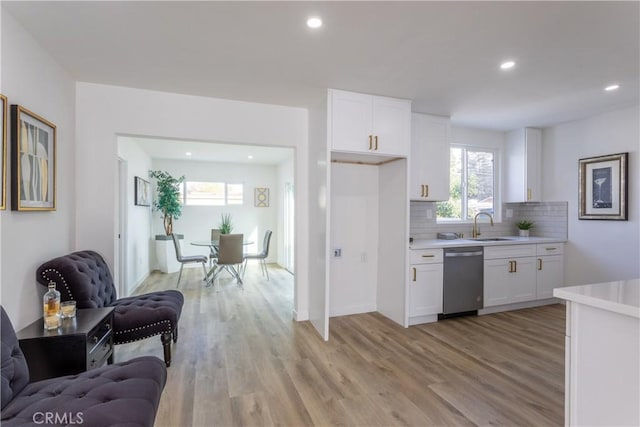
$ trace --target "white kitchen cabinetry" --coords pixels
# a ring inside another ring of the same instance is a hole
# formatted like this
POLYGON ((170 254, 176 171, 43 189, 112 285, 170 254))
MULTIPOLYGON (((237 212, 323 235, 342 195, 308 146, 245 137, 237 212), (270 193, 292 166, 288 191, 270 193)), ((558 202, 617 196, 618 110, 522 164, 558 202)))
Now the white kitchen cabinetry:
POLYGON ((541 155, 542 133, 540 129, 532 128, 524 128, 507 133, 507 142, 505 148, 505 202, 515 202, 538 201, 542 201, 541 188, 541 155))
POLYGON ((443 311, 443 249, 424 249, 422 250, 412 250, 410 255, 409 294, 409 325, 437 321, 437 314, 443 311))
POLYGON ((484 308, 488 307, 534 300, 536 299, 536 245, 532 244, 522 245, 497 246, 485 247, 484 254, 484 308))
POLYGON ((551 244, 537 244, 536 284, 537 292, 537 299, 545 299, 553 297, 553 289, 559 287, 563 286, 564 268, 564 261, 563 254, 564 244, 560 243, 555 243, 551 244))
POLYGON ((411 147, 410 170, 410 199, 424 201, 445 201, 449 199, 450 153, 450 118, 414 113, 411 120, 411 147))
POLYGON ((411 115, 411 101, 405 100, 329 89, 329 130, 330 146, 332 151, 408 157, 410 149, 411 115))

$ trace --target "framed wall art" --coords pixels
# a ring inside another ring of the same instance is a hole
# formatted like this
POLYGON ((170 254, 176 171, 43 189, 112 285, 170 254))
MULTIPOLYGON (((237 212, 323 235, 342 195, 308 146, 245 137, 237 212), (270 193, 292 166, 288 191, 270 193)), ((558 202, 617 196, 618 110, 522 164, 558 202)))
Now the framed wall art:
POLYGON ((254 206, 257 207, 269 207, 269 188, 260 188, 258 187, 254 189, 254 206))
POLYGON ((56 209, 56 126, 52 123, 25 108, 18 105, 11 105, 11 144, 12 210, 25 211, 52 211, 56 209))
POLYGON ((609 155, 580 159, 579 164, 579 219, 592 220, 627 220, 628 199, 628 152, 609 155))
POLYGON ((134 177, 135 201, 135 206, 150 206, 151 202, 150 191, 150 183, 142 178, 136 176, 134 177))
POLYGON ((0 199, 0 210, 6 210, 7 184, 6 185, 7 177, 7 146, 8 110, 6 96, 0 94, 0 114, 2 117, 2 123, 0 133, 1 146, 0 148, 1 152, 0 165, 0 177, 1 185, 0 192, 1 190, 0 199))

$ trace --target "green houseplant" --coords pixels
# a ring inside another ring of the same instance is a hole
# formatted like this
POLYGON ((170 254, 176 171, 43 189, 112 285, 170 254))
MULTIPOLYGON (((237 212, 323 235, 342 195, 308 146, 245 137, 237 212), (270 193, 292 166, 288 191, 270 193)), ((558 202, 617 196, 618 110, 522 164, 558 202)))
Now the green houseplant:
POLYGON ((516 225, 519 230, 519 235, 522 237, 528 237, 530 233, 530 231, 533 227, 534 226, 534 222, 526 220, 521 220, 516 223, 516 225))
POLYGON ((182 208, 180 201, 180 193, 179 188, 185 177, 174 178, 168 172, 155 170, 148 173, 150 177, 156 179, 156 183, 157 197, 153 204, 154 209, 162 213, 163 217, 163 223, 166 235, 173 234, 173 221, 181 216, 182 208))
POLYGON ((231 220, 231 214, 222 214, 221 217, 221 222, 219 226, 220 232, 222 234, 230 234, 233 229, 233 226, 231 220))

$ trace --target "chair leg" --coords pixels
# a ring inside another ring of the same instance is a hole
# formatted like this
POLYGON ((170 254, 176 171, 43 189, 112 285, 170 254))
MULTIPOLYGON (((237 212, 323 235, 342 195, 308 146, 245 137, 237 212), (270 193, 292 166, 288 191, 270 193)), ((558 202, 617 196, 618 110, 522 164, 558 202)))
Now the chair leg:
POLYGON ((268 271, 266 263, 266 261, 263 257, 261 260, 261 265, 263 272, 266 276, 268 281, 270 280, 269 277, 268 271))
POLYGON ((173 338, 173 342, 176 343, 177 343, 178 337, 178 326, 176 325, 172 332, 173 338))
POLYGON ((184 265, 184 264, 181 263, 181 265, 178 279, 177 283, 176 288, 178 288, 180 283, 182 273, 184 265))
POLYGON ((164 354, 164 359, 166 367, 170 367, 171 363, 171 332, 165 332, 161 334, 161 341, 163 346, 164 354))
POLYGON ((206 281, 207 279, 207 273, 208 273, 206 269, 205 263, 203 261, 202 266, 204 274, 203 281, 206 281))
POLYGON ((243 262, 240 267, 240 273, 243 278, 246 272, 246 269, 248 261, 248 259, 244 259, 243 262))

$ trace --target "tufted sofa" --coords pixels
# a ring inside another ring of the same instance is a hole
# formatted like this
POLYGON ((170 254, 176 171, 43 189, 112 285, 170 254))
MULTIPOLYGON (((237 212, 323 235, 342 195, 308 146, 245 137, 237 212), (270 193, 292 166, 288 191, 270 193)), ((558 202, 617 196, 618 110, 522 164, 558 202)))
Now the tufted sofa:
POLYGON ((159 291, 131 297, 117 299, 113 278, 108 266, 101 255, 93 251, 85 250, 62 256, 46 262, 37 269, 36 280, 46 287, 52 280, 61 294, 62 301, 75 299, 78 308, 96 308, 113 306, 115 310, 114 315, 114 344, 123 344, 159 335, 164 349, 164 357, 167 368, 171 363, 171 339, 176 343, 178 336, 178 322, 184 301, 182 293, 176 290, 159 291))
POLYGON ((166 382, 167 373, 166 368, 160 359, 150 356, 136 358, 127 362, 109 365, 75 375, 60 377, 29 383, 29 373, 26 361, 19 346, 17 337, 9 318, 2 306, 1 314, 1 422, 3 427, 34 425, 65 425, 80 424, 93 427, 134 426, 153 426, 161 395, 166 382))

